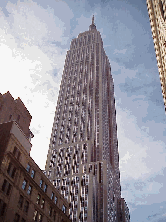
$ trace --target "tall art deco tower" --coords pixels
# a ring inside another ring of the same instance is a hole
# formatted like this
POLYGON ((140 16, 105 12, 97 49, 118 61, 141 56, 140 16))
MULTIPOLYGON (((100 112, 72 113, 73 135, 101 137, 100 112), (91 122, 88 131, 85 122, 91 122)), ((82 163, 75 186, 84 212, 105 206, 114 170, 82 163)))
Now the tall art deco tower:
POLYGON ((103 44, 100 33, 98 32, 94 23, 94 16, 88 31, 79 34, 77 38, 72 40, 71 45, 66 57, 55 115, 45 170, 48 177, 70 203, 70 218, 74 221, 102 222, 119 221, 118 209, 119 207, 118 201, 121 197, 119 163, 117 134, 116 117, 114 93, 114 88, 110 64, 103 48, 103 44))

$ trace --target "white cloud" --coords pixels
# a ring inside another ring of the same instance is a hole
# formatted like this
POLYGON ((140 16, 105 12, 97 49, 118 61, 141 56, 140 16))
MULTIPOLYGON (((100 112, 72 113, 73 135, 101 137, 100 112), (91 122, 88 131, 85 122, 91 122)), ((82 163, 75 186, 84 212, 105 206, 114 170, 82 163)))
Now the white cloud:
MULTIPOLYGON (((64 36, 64 30, 66 29, 65 24, 62 19, 54 15, 54 11, 50 9, 45 9, 43 8, 35 2, 31 1, 23 2, 18 1, 16 5, 10 2, 9 1, 6 7, 6 8, 10 14, 9 18, 6 18, 6 19, 11 27, 13 27, 9 30, 11 31, 13 35, 17 36, 19 42, 20 41, 25 41, 23 42, 33 45, 31 44, 36 44, 41 45, 44 41, 49 40, 61 41, 64 36)), ((65 4, 61 3, 58 3, 57 10, 61 10, 65 4)), ((68 16, 72 17, 70 9, 68 11, 68 16)))
POLYGON ((113 54, 125 54, 127 50, 128 49, 124 49, 120 50, 115 49, 113 54))
MULTIPOLYGON (((62 49, 53 44, 52 45, 52 40, 61 42, 65 28, 63 22, 51 12, 44 9, 32 1, 25 2, 19 2, 15 5, 9 2, 7 5, 7 9, 10 13, 8 18, 1 12, 2 15, 0 19, 0 58, 1 62, 0 71, 3 76, 3 81, 0 82, 1 93, 5 93, 9 90, 14 98, 20 97, 32 116, 30 128, 33 132, 35 136, 32 140, 32 148, 31 155, 37 164, 43 169, 46 161, 46 159, 52 127, 54 115, 61 77, 62 75, 65 56, 67 49, 62 49)), ((61 3, 56 10, 61 10, 60 6, 63 7, 64 3, 61 3)), ((68 5, 65 9, 68 10, 68 5)))
POLYGON ((165 167, 165 158, 164 143, 160 141, 155 141, 155 138, 153 138, 147 133, 149 132, 139 128, 137 124, 136 118, 127 110, 122 111, 119 109, 117 109, 117 114, 118 136, 120 156, 120 161, 121 181, 127 180, 127 178, 132 179, 144 179, 148 177, 153 173, 159 172, 163 168, 165 167))

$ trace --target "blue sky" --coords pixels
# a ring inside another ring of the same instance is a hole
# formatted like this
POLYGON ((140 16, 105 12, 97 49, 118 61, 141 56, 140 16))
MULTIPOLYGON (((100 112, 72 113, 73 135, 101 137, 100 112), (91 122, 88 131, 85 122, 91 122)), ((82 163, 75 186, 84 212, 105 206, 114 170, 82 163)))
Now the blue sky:
POLYGON ((122 197, 124 197, 130 209, 131 217, 131 221, 150 222, 166 222, 166 174, 165 169, 166 165, 165 146, 166 137, 165 124, 165 114, 156 59, 147 9, 145 0, 139 1, 128 0, 92 1, 75 1, 71 0, 59 1, 50 0, 44 1, 40 0, 34 1, 12 1, 0 1, 0 55, 1 63, 0 72, 4 79, 0 83, 1 93, 5 93, 9 90, 14 98, 20 97, 33 117, 31 125, 31 129, 35 136, 32 140, 32 146, 31 156, 42 169, 44 169, 49 143, 57 99, 66 53, 69 49, 71 40, 77 37, 79 33, 88 30, 92 16, 94 13, 96 26, 101 33, 105 50, 110 60, 112 74, 114 79, 117 117, 118 141, 119 145, 122 197))

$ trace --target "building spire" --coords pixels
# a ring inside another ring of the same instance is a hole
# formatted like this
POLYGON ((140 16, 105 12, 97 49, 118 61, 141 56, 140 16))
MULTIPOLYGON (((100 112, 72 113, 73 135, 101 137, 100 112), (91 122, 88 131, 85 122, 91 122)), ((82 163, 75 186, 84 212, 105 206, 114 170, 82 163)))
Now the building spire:
POLYGON ((94 16, 93 14, 92 21, 92 25, 94 25, 94 16))
POLYGON ((97 29, 96 28, 94 21, 94 14, 92 17, 92 23, 89 27, 89 30, 97 29))

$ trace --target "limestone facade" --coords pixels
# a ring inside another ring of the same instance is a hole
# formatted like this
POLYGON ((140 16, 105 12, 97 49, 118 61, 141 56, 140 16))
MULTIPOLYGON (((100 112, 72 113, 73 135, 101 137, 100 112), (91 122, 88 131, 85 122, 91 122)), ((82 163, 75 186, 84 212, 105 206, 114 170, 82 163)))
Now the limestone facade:
POLYGON ((147 0, 147 7, 150 20, 151 29, 152 31, 152 35, 154 43, 155 52, 156 54, 157 62, 159 73, 161 85, 163 98, 164 100, 165 108, 166 110, 166 1, 164 0, 147 0))
POLYGON ((110 64, 103 47, 102 39, 99 31, 97 30, 93 19, 89 30, 79 34, 77 38, 73 39, 71 43, 70 49, 67 53, 65 63, 54 120, 50 142, 46 164, 45 168, 47 177, 54 183, 55 187, 59 189, 61 193, 70 204, 70 220, 79 222, 83 221, 92 222, 92 221, 101 222, 118 221, 117 214, 117 201, 121 196, 118 147, 117 134, 116 115, 114 93, 114 87, 110 64))

